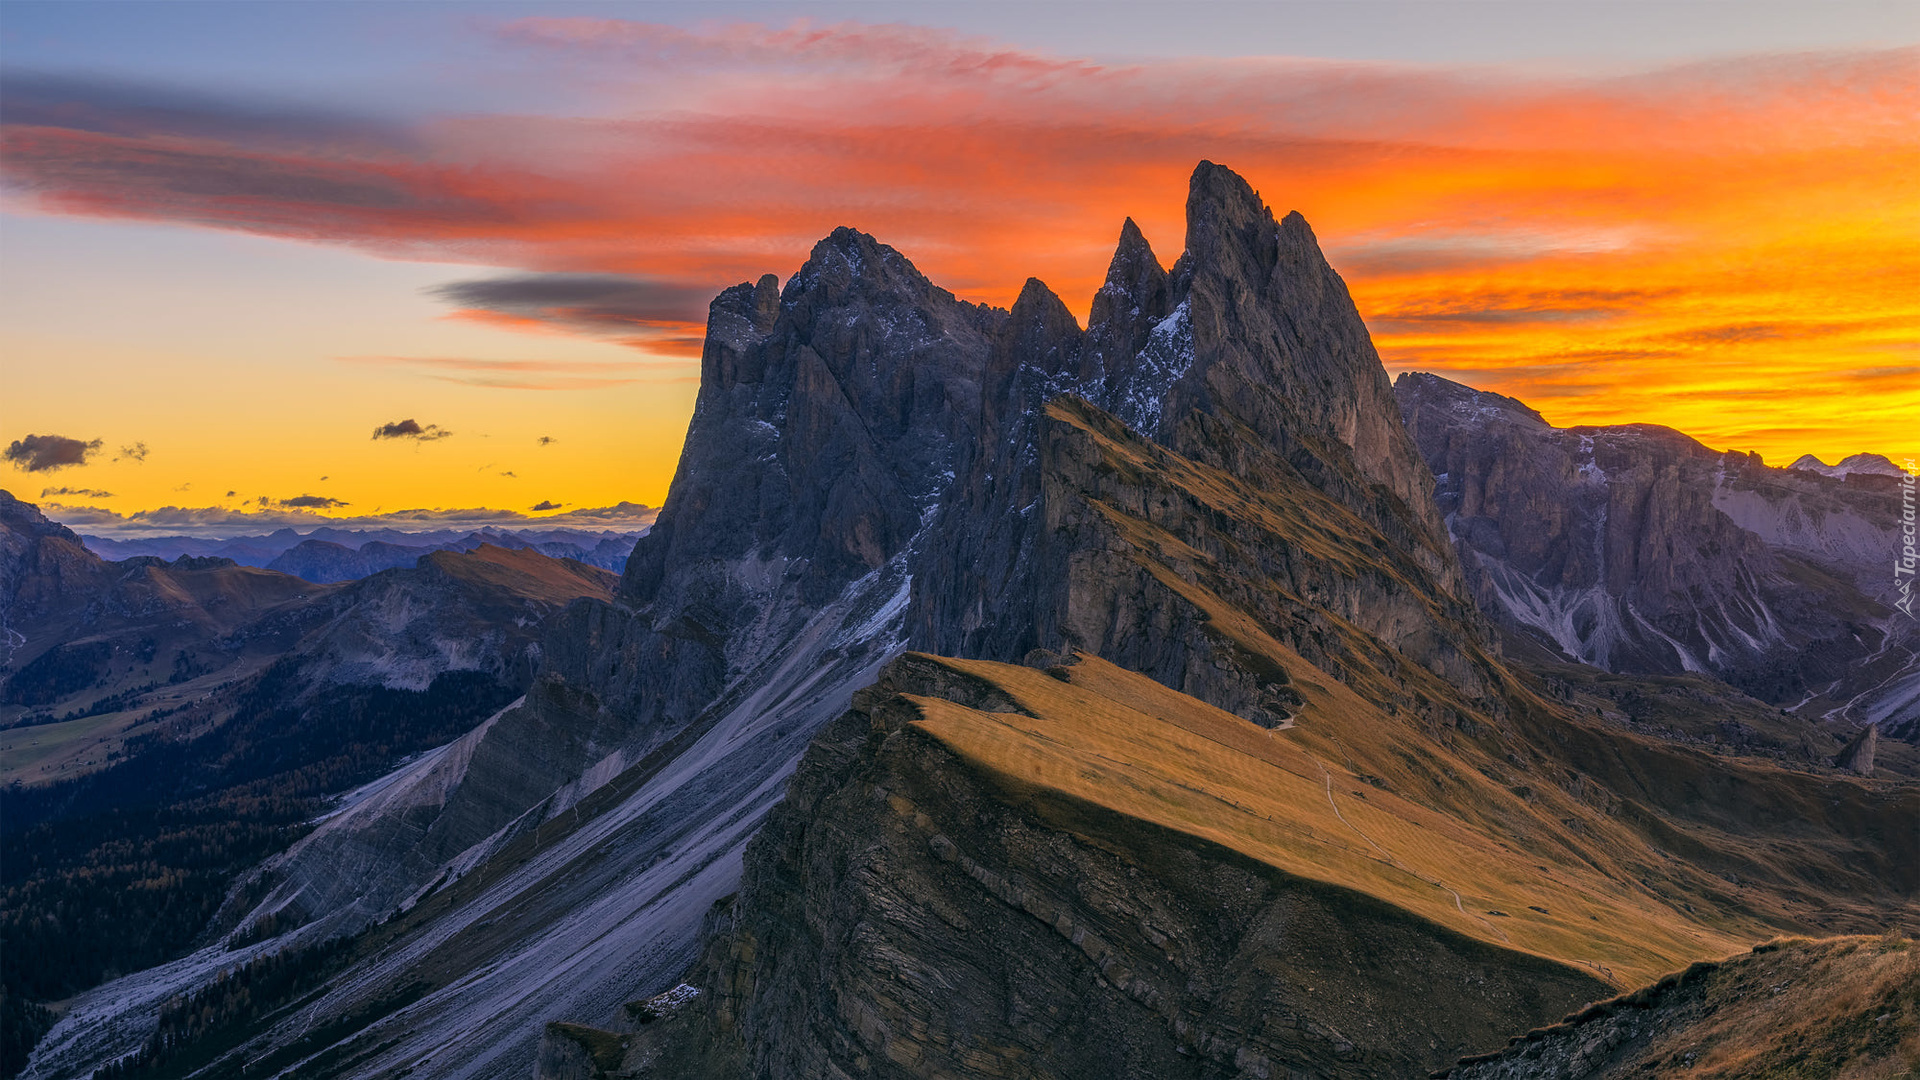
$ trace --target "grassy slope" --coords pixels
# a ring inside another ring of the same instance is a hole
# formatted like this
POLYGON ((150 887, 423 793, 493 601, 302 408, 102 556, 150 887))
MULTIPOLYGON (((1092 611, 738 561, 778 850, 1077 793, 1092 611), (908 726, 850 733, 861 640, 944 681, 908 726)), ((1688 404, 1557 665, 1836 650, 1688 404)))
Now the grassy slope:
POLYGON ((1590 1006, 1561 1024, 1517 1038, 1506 1052, 1464 1062, 1452 1075, 1463 1080, 1496 1080, 1543 1075, 1570 1075, 1584 1080, 1651 1075, 1719 1080, 1885 1080, 1920 1075, 1920 951, 1909 938, 1888 936, 1776 941, 1723 961, 1699 963, 1618 998, 1590 1006))
MULTIPOLYGON (((1302 684, 1308 702, 1295 729, 1271 732, 1095 658, 1065 668, 1066 682, 1032 669, 981 662, 941 660, 958 670, 992 681, 1034 715, 978 712, 937 698, 916 698, 926 718, 917 725, 1021 798, 1050 789, 1226 846, 1293 874, 1356 889, 1479 940, 1582 966, 1621 986, 1633 985, 1695 957, 1723 953, 1771 930, 1753 917, 1695 918, 1574 858, 1543 856, 1364 779, 1342 750, 1364 726, 1391 727, 1391 722, 1336 684, 1302 684)), ((1526 813, 1519 797, 1496 790, 1474 793, 1516 814, 1526 813)))
POLYGON ((531 549, 506 549, 487 544, 465 553, 444 551, 424 555, 420 561, 461 581, 510 593, 516 597, 562 605, 584 596, 610 599, 618 587, 620 575, 570 559, 555 559, 531 549))

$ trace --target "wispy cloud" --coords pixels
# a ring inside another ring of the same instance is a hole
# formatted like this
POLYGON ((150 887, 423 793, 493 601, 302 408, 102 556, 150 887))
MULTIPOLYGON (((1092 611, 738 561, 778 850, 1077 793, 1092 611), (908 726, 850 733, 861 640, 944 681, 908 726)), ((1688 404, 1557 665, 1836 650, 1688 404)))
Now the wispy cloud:
POLYGON ((327 110, 299 104, 263 104, 259 100, 239 101, 228 96, 135 82, 32 71, 11 71, 0 75, 0 97, 6 101, 6 124, 24 127, 45 127, 131 137, 186 138, 294 147, 328 144, 344 148, 408 152, 415 144, 405 127, 374 117, 327 110))
POLYGON ((428 290, 435 296, 457 307, 456 316, 507 328, 546 330, 609 338, 654 353, 699 356, 707 306, 716 290, 712 287, 605 274, 539 274, 452 282, 428 290))
MULTIPOLYGON (((630 361, 574 361, 414 356, 350 356, 336 358, 342 362, 414 369, 429 378, 468 385, 520 390, 590 390, 643 382, 677 382, 697 380, 697 368, 683 361, 635 359, 630 361)), ((544 446, 558 440, 544 435, 538 444, 544 446)))
POLYGON ((96 489, 61 487, 49 487, 43 489, 40 494, 41 499, 56 498, 83 498, 102 499, 114 497, 112 492, 96 489))

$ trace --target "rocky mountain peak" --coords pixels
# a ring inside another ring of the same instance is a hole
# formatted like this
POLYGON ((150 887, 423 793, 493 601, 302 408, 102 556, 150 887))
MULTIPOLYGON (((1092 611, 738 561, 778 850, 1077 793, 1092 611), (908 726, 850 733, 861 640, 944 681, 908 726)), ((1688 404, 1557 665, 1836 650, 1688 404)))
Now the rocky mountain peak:
POLYGON ((1805 454, 1787 467, 1792 470, 1805 471, 1842 479, 1853 474, 1897 476, 1905 475, 1905 471, 1883 454, 1862 452, 1850 455, 1833 465, 1828 465, 1816 455, 1805 454))
POLYGON ((1540 413, 1519 400, 1489 391, 1482 391, 1426 372, 1403 372, 1392 385, 1410 430, 1417 432, 1421 428, 1420 414, 1430 409, 1486 421, 1503 421, 1543 428, 1550 426, 1540 413))
POLYGON ((914 300, 939 290, 900 253, 867 233, 841 226, 815 244, 808 259, 789 282, 783 300, 791 303, 800 295, 812 294, 818 301, 829 305, 846 304, 855 293, 877 299, 914 300))
POLYGON ((32 536, 58 536, 77 545, 83 544, 80 537, 65 526, 47 519, 37 506, 20 500, 7 491, 0 489, 0 530, 32 536))
POLYGON ((1029 277, 999 333, 987 369, 989 382, 994 383, 1017 366, 1029 366, 1046 376, 1076 375, 1083 332, 1074 316, 1061 299, 1041 280, 1029 277))
POLYGON ((1170 278, 1131 216, 1125 220, 1105 282, 1093 300, 1081 376, 1084 383, 1119 388, 1130 382, 1138 359, 1147 348, 1153 328, 1166 319, 1172 308, 1170 278))
POLYGON ((1039 328, 1050 338, 1074 334, 1080 331, 1079 323, 1061 299, 1041 279, 1029 277, 1009 314, 1007 330, 1019 333, 1025 332, 1030 328, 1039 328))
POLYGON ((767 273, 755 284, 742 283, 722 291, 710 304, 707 336, 703 354, 701 386, 703 399, 711 393, 726 393, 741 381, 757 382, 763 373, 759 368, 743 368, 741 362, 748 348, 771 331, 780 310, 779 278, 767 273))
POLYGON ((1278 224, 1257 193, 1240 175, 1225 167, 1203 160, 1192 174, 1186 208, 1187 224, 1186 248, 1181 261, 1190 267, 1204 266, 1212 275, 1258 285, 1272 272, 1277 254, 1278 224))
POLYGON ((1176 325, 1166 332, 1185 346, 1175 363, 1156 438, 1174 449, 1212 461, 1199 435, 1179 433, 1193 413, 1245 429, 1254 442, 1290 458, 1325 490, 1343 489, 1342 500, 1355 505, 1375 498, 1365 489, 1383 486, 1402 503, 1394 512, 1417 522, 1417 531, 1444 536, 1431 503, 1431 477, 1402 424, 1392 389, 1365 326, 1341 278, 1327 262, 1310 227, 1297 212, 1278 220, 1246 181, 1222 166, 1203 161, 1193 174, 1189 198, 1186 250, 1173 275, 1176 325))
POLYGON ((1125 326, 1130 329, 1145 320, 1147 325, 1165 316, 1171 306, 1168 301, 1169 276, 1132 218, 1128 217, 1124 222, 1105 282, 1094 298, 1090 318, 1091 327, 1125 326))

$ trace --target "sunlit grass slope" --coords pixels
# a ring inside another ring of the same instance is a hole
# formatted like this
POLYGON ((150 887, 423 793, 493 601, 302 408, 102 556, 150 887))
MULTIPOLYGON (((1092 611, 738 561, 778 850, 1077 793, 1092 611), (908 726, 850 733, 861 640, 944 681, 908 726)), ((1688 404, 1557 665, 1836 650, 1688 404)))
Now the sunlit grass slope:
POLYGON ((1585 1080, 1648 1075, 1726 1080, 1794 1080, 1816 1077, 1838 1080, 1892 1080, 1920 1075, 1920 951, 1909 938, 1891 934, 1875 937, 1850 936, 1821 940, 1789 939, 1757 945, 1749 954, 1696 964, 1615 999, 1590 1006, 1560 1024, 1530 1032, 1501 1053, 1469 1060, 1451 1074, 1458 1080, 1506 1080, 1571 1074, 1585 1080))
POLYGON ((1659 883, 1641 884, 1663 859, 1632 831, 1566 798, 1534 801, 1490 780, 1460 756, 1419 739, 1330 679, 1295 676, 1307 704, 1292 729, 1269 731, 1094 657, 1048 673, 1026 667, 947 659, 936 661, 999 686, 1028 713, 976 711, 939 698, 914 698, 924 717, 915 725, 1044 815, 1048 793, 1058 793, 1225 846, 1292 874, 1362 891, 1435 923, 1492 944, 1579 965, 1625 988, 1698 958, 1721 955, 1771 935, 1778 921, 1694 876, 1662 874, 1659 883), (1387 762, 1417 758, 1420 769, 1447 774, 1444 782, 1424 786, 1387 762))

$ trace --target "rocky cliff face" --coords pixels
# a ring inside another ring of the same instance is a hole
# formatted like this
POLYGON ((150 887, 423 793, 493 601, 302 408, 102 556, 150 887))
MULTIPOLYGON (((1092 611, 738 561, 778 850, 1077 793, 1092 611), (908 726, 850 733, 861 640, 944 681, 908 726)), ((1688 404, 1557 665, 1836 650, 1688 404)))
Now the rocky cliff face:
MULTIPOLYGON (((1671 769, 1600 733, 1570 734, 1569 713, 1533 700, 1493 655, 1426 487, 1425 470, 1350 303, 1297 217, 1277 222, 1238 178, 1205 164, 1195 174, 1186 254, 1166 273, 1129 224, 1085 332, 1043 284, 1030 280, 985 353, 979 445, 962 453, 915 566, 906 630, 914 646, 953 655, 1055 664, 1075 651, 1118 663, 1186 696, 1141 707, 1162 720, 1205 702, 1234 714, 1206 737, 1260 755, 1272 743, 1242 743, 1261 728, 1301 748, 1339 822, 1398 870, 1407 848, 1377 841, 1336 804, 1335 788, 1360 775, 1493 837, 1523 837, 1543 869, 1647 860, 1647 840, 1612 822, 1608 784, 1671 769), (1329 676, 1370 704, 1363 718, 1323 697, 1329 676), (1576 798, 1507 817, 1500 798, 1553 802, 1540 782, 1576 798), (1540 749, 1544 739, 1582 746, 1564 759, 1540 749), (1504 784, 1496 796, 1457 769, 1504 784)), ((1445 1061, 1443 1034, 1402 991, 1459 977, 1461 957, 1442 930, 1372 922, 1367 903, 1330 902, 1306 882, 1260 884, 1173 854, 1147 821, 1214 838, 1240 804, 1223 779, 1243 768, 1230 754, 1195 773, 1220 806, 1166 811, 1101 794, 1114 816, 1058 809, 1070 776, 1103 793, 1152 789, 1129 765, 1182 759, 1182 751, 1133 743, 1118 718, 1081 726, 909 659, 816 741, 786 804, 748 854, 744 890, 671 1011, 635 1002, 622 1030, 555 1025, 541 1062, 549 1076, 1281 1075, 1407 1075, 1445 1061), (986 736, 964 756, 935 731, 934 698, 1033 721, 1039 744, 1015 751, 986 736), (1325 981, 1338 987, 1331 1002, 1278 989, 1325 981), (1346 983, 1379 964, 1421 976, 1346 983), (1086 752, 1072 761, 1043 764, 1053 742, 1086 752)), ((1491 1031, 1594 990, 1577 969, 1544 966, 1513 917, 1555 919, 1561 899, 1461 901, 1461 886, 1433 914, 1507 953, 1491 954, 1448 1022, 1491 1031)), ((1584 916, 1650 941, 1694 920, 1690 905, 1584 916)), ((1323 851, 1300 864, 1320 884, 1337 858, 1323 851)), ((1492 857, 1456 855, 1437 864, 1457 868, 1492 857)), ((1678 891, 1700 897, 1716 887, 1698 879, 1678 891)), ((1150 698, 1137 684, 1118 700, 1150 698)))
POLYGON ((1837 720, 1910 724, 1920 715, 1920 668, 1914 667, 1914 624, 1887 607, 1897 504, 1891 488, 1766 467, 1743 453, 1716 453, 1677 432, 1647 425, 1556 429, 1520 402, 1422 374, 1405 374, 1396 385, 1403 416, 1438 480, 1437 498, 1477 599, 1485 611, 1564 656, 1620 673, 1710 673, 1770 703, 1837 720))
MULTIPOLYGON (((1566 783, 1578 800, 1520 786, 1529 809, 1497 823, 1481 817, 1502 791, 1466 775, 1423 788, 1420 770, 1492 766, 1466 744, 1409 776, 1392 763, 1432 752, 1418 733, 1303 673, 1297 724, 1275 734, 1082 653, 1046 670, 905 654, 814 740, 782 803, 749 849, 743 891, 708 921, 712 944, 683 984, 620 1009, 608 1029, 568 1022, 548 1026, 538 1075, 554 1078, 873 1076, 1418 1076, 1450 1062, 1463 1046, 1485 1047, 1688 957, 1722 954, 1766 925, 1748 923, 1760 891, 1733 898, 1710 870, 1740 842, 1669 800, 1656 812, 1702 844, 1678 877, 1618 820, 1638 799, 1597 806, 1599 792, 1634 789, 1591 752, 1662 772, 1661 753, 1555 717, 1577 767, 1557 781, 1544 761, 1498 782, 1566 783), (1610 879, 1624 863, 1661 876, 1631 883, 1610 879)), ((1914 810, 1914 793, 1868 795, 1828 781, 1828 791, 1885 825, 1914 810)), ((1661 785, 1774 783, 1745 763, 1721 761, 1661 785)), ((1778 788, 1741 811, 1763 816, 1786 791, 1778 788)), ((1897 871, 1883 878, 1898 891, 1914 883, 1897 871)))
MULTIPOLYGON (((1011 313, 963 304, 928 282, 898 253, 851 229, 830 235, 782 290, 772 277, 728 290, 713 302, 697 407, 666 507, 629 559, 618 598, 570 608, 542 642, 543 672, 528 696, 432 769, 407 774, 420 797, 382 796, 408 816, 398 835, 386 815, 363 812, 328 828, 411 869, 380 889, 385 905, 503 858, 523 837, 564 819, 592 832, 620 820, 655 837, 623 853, 661 884, 625 896, 622 911, 668 901, 669 872, 729 888, 725 868, 777 794, 807 738, 907 644, 1015 659, 1036 648, 1079 648, 1140 665, 1164 681, 1276 726, 1289 717, 1288 672, 1246 651, 1248 636, 1275 634, 1357 677, 1380 681, 1407 704, 1485 694, 1490 678, 1417 458, 1385 402, 1389 391, 1357 314, 1299 218, 1278 222, 1237 175, 1209 164, 1195 172, 1187 253, 1169 275, 1129 223, 1091 327, 1084 331, 1045 286, 1032 281, 1011 313), (1357 563, 1288 557, 1277 545, 1304 537, 1301 499, 1367 547, 1357 563), (1218 622, 1205 586, 1229 587, 1264 618, 1218 622), (1215 572, 1222 559, 1273 549, 1265 583, 1215 572), (574 809, 619 790, 625 797, 588 828, 574 809), (1155 537, 1170 527, 1189 533, 1194 545, 1170 550, 1155 537)), ((473 1060, 528 1053, 523 1018, 559 1010, 592 1016, 611 988, 579 984, 515 998, 492 1022, 501 1037, 466 1051, 473 1060)), ((695 923, 660 920, 628 930, 627 948, 671 960, 692 946, 695 923)), ((450 994, 409 1007, 417 1034, 379 1057, 396 1068, 435 1043, 430 1014, 454 1018, 463 1001, 450 994)), ((721 893, 674 890, 670 902, 693 912, 721 893)), ((506 947, 513 956, 555 947, 532 932, 506 947)), ((433 934, 482 920, 463 908, 433 934)), ((363 985, 384 986, 408 971, 398 964, 363 985)), ((349 1041, 387 1038, 379 1023, 349 1041)))
POLYGON ((1081 649, 1151 674, 1167 685, 1250 716, 1284 717, 1282 682, 1209 616, 1196 588, 1254 613, 1258 628, 1349 679, 1385 681, 1406 705, 1422 696, 1406 664, 1442 675, 1452 687, 1445 696, 1489 700, 1483 636, 1433 506, 1428 475, 1391 406, 1391 391, 1358 314, 1297 213, 1278 222, 1244 180, 1207 162, 1193 174, 1186 251, 1168 274, 1129 220, 1084 333, 1045 285, 1029 280, 988 360, 982 442, 964 458, 954 497, 945 500, 909 617, 915 647, 946 654, 1017 660, 1033 649, 1081 649))

